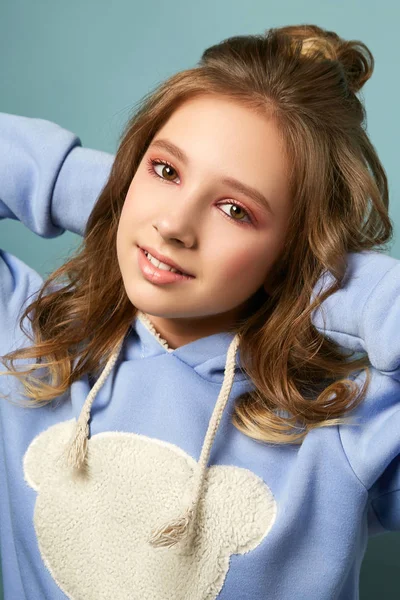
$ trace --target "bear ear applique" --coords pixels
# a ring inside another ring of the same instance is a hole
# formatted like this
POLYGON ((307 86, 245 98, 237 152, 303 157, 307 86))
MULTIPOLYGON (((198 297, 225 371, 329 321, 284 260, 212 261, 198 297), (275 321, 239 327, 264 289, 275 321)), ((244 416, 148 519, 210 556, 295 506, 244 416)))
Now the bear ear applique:
POLYGON ((206 500, 206 528, 209 535, 217 534, 216 544, 222 544, 232 554, 243 554, 257 547, 263 538, 267 536, 275 521, 277 512, 277 505, 271 490, 262 479, 249 470, 235 466, 221 465, 209 467, 204 493, 206 500))
POLYGON ((34 490, 38 491, 40 487, 41 482, 57 476, 57 470, 65 478, 64 452, 76 424, 76 420, 72 419, 52 426, 39 434, 33 439, 24 455, 23 462, 24 477, 26 481, 34 490))

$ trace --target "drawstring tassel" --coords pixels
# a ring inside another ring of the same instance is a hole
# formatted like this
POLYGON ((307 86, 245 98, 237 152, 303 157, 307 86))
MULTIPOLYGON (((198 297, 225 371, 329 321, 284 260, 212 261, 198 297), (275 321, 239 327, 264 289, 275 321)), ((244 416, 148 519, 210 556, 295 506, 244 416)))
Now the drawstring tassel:
POLYGON ((86 461, 89 432, 89 423, 91 407, 98 392, 111 372, 117 360, 125 338, 122 338, 114 349, 110 355, 103 371, 91 390, 88 395, 83 406, 80 414, 73 434, 67 446, 64 451, 64 456, 66 453, 67 464, 69 468, 80 469, 86 461))
POLYGON ((172 547, 182 540, 187 540, 189 536, 190 526, 193 523, 194 509, 195 508, 191 507, 186 509, 185 513, 181 516, 175 519, 170 521, 157 529, 153 532, 149 539, 150 544, 156 547, 165 547, 169 548, 172 547))
POLYGON ((181 510, 180 515, 170 519, 162 525, 153 530, 148 540, 153 547, 161 547, 170 548, 181 542, 189 543, 192 531, 192 526, 195 521, 195 512, 199 496, 199 487, 201 476, 200 472, 197 475, 197 481, 193 482, 191 486, 186 488, 185 496, 182 503, 185 508, 181 510))
POLYGON ((88 422, 84 413, 85 418, 81 418, 83 414, 81 414, 75 429, 73 437, 68 446, 67 461, 68 466, 75 469, 80 469, 82 466, 86 458, 89 429, 88 422))

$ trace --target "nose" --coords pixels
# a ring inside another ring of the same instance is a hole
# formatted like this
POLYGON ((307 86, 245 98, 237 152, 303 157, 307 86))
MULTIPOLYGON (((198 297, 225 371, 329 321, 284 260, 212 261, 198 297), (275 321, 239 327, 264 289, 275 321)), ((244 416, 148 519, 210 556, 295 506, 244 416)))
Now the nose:
POLYGON ((168 226, 163 222, 158 222, 153 224, 154 229, 157 231, 164 241, 169 242, 173 242, 181 246, 188 248, 192 247, 194 244, 194 236, 188 232, 184 232, 183 230, 179 230, 175 227, 168 226))
POLYGON ((197 233, 196 232, 196 221, 199 222, 199 216, 196 212, 195 203, 186 200, 171 210, 171 205, 165 210, 153 219, 153 226, 164 240, 170 242, 174 242, 187 248, 193 247, 196 242, 197 233))

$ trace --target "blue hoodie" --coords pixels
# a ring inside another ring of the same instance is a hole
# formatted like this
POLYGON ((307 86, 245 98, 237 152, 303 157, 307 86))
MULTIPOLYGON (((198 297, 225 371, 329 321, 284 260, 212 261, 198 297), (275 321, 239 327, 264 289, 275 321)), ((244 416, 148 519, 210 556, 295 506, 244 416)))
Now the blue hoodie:
MULTIPOLYGON (((241 433, 230 423, 236 397, 254 387, 240 367, 240 353, 235 335, 225 332, 205 337, 171 350, 143 313, 139 312, 121 346, 115 350, 96 383, 86 376, 73 384, 65 395, 50 404, 34 409, 17 406, 24 389, 14 376, 0 376, 0 392, 10 399, 0 399, 0 538, 5 600, 113 599, 118 600, 231 600, 358 599, 360 568, 369 536, 400 530, 400 261, 375 251, 348 254, 349 277, 343 288, 328 298, 312 318, 319 331, 344 347, 369 354, 372 378, 366 398, 352 414, 356 424, 311 430, 301 445, 262 444, 241 433), (173 526, 186 533, 179 542, 173 526)), ((83 235, 86 220, 109 175, 113 157, 105 153, 82 148, 79 138, 51 122, 0 113, 0 217, 18 219, 34 232, 48 239, 69 230, 83 235)), ((30 343, 17 325, 23 303, 38 291, 43 281, 34 270, 6 251, 0 251, 0 355, 30 343)), ((316 283, 315 294, 333 279, 328 272, 316 283)), ((362 386, 366 373, 356 373, 353 378, 362 386)))

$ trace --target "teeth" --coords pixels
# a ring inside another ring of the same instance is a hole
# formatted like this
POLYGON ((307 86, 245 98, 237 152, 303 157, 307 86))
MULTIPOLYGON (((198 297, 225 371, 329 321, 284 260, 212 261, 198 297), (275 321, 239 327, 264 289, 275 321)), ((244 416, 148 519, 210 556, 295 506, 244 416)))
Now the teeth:
POLYGON ((160 261, 152 256, 149 252, 145 251, 144 251, 146 256, 150 262, 158 268, 162 270, 165 270, 170 271, 176 273, 180 273, 180 272, 168 265, 160 261))

